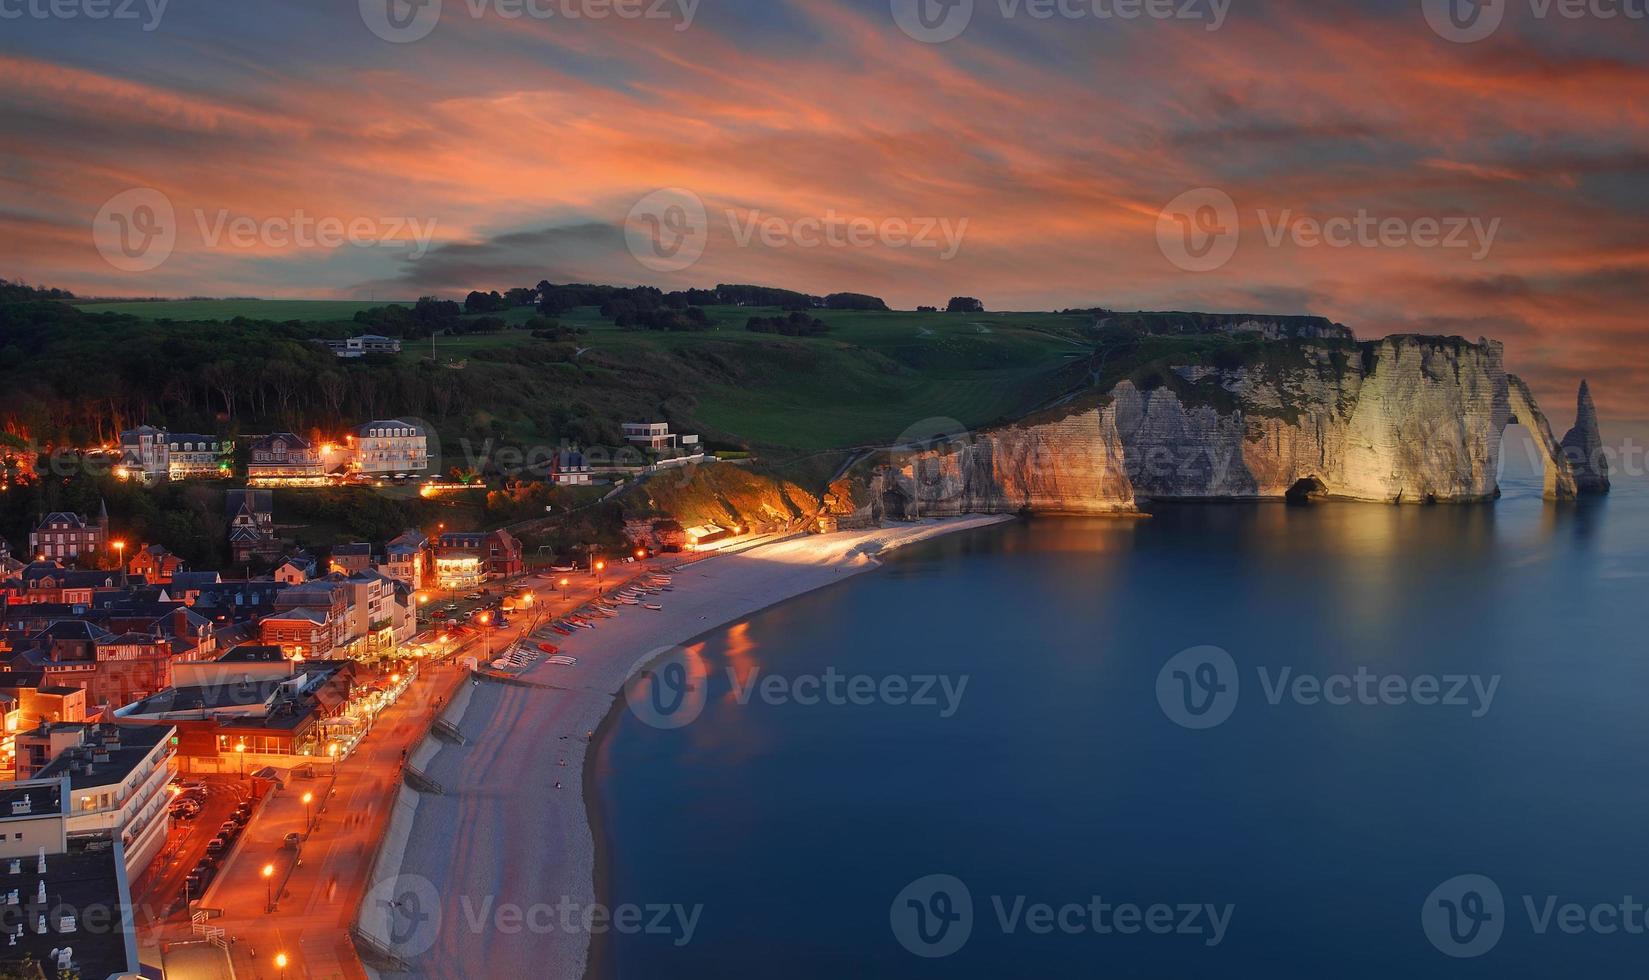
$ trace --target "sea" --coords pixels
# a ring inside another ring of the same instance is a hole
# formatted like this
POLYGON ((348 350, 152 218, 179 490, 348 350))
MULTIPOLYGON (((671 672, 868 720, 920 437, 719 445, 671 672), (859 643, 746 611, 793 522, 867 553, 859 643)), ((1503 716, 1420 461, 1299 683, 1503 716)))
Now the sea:
POLYGON ((1559 506, 1542 501, 1537 477, 1510 474, 1495 504, 1402 507, 1332 502, 1155 506, 1149 520, 1030 519, 942 538, 895 553, 880 568, 713 631, 686 647, 703 704, 687 724, 660 725, 656 712, 620 710, 595 747, 603 925, 590 973, 617 978, 1072 977, 1530 978, 1638 976, 1649 959, 1649 499, 1640 480, 1619 480, 1612 496, 1559 506))

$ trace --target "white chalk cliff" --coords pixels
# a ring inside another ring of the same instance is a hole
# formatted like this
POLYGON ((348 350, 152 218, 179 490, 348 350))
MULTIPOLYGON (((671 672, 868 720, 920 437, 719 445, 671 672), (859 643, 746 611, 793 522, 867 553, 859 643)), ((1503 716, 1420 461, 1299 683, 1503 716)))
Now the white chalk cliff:
POLYGON ((1353 345, 1295 346, 1263 363, 1227 367, 1183 366, 1095 394, 1012 424, 918 451, 896 452, 870 483, 870 507, 881 516, 937 516, 983 512, 1101 513, 1130 511, 1146 500, 1254 499, 1314 496, 1401 503, 1478 501, 1497 496, 1503 430, 1515 421, 1529 429, 1544 459, 1546 497, 1561 500, 1577 496, 1576 475, 1525 383, 1504 368, 1502 345, 1492 340, 1399 336, 1353 345))

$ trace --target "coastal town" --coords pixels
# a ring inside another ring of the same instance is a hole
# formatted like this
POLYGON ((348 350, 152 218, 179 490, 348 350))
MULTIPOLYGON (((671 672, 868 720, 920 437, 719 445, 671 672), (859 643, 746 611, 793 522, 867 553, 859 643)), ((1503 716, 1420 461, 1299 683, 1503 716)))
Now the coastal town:
MULTIPOLYGON (((576 666, 558 645, 622 613, 662 614, 670 570, 694 559, 784 536, 746 527, 635 520, 620 546, 528 550, 508 526, 409 527, 386 539, 305 547, 284 536, 274 507, 277 493, 320 493, 329 488, 430 498, 466 485, 441 479, 431 433, 418 422, 381 418, 352 427, 331 442, 282 431, 243 439, 141 426, 120 432, 117 443, 75 451, 76 459, 108 462, 108 476, 141 494, 174 482, 212 488, 223 500, 221 560, 202 568, 123 526, 102 500, 95 512, 43 512, 16 547, 0 538, 0 713, 0 859, 42 868, 21 889, 35 895, 20 921, 45 923, 9 935, 13 955, 51 963, 73 942, 73 966, 91 975, 137 974, 156 967, 173 976, 266 975, 275 958, 296 976, 360 976, 375 944, 355 923, 394 803, 402 789, 441 791, 411 763, 420 744, 457 732, 438 717, 465 681, 509 684, 539 665, 576 666), (57 916, 59 868, 72 868, 76 889, 90 888, 110 922, 94 937, 71 916, 57 916), (324 940, 297 928, 291 903, 299 895, 324 940)), ((621 427, 647 472, 707 462, 696 436, 674 434, 665 422, 636 422, 621 427)), ((582 451, 568 448, 554 453, 541 483, 607 494, 625 485, 624 476, 593 470, 582 451)), ((43 456, 9 472, 19 492, 41 478, 43 456)))

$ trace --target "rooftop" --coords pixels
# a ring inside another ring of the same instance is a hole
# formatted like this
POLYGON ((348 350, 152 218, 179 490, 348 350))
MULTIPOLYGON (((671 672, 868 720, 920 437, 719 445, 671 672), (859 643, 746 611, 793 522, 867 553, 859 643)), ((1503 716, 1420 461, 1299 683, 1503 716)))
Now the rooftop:
POLYGON ((130 895, 122 857, 113 845, 106 843, 71 846, 69 853, 45 856, 45 874, 40 874, 38 858, 0 860, 0 892, 17 895, 18 905, 2 905, 4 924, 17 930, 15 944, 0 944, 0 963, 10 963, 31 956, 48 980, 59 980, 58 961, 51 953, 71 948, 70 966, 76 977, 100 978, 137 972, 140 968, 129 915, 130 895), (42 881, 45 887, 46 902, 38 902, 42 881), (45 932, 39 932, 40 917, 45 916, 45 932))
POLYGON ((84 744, 65 751, 35 775, 40 780, 69 775, 71 791, 94 786, 103 786, 121 783, 164 741, 170 738, 176 729, 160 725, 102 725, 87 723, 58 723, 51 724, 51 732, 62 732, 67 727, 80 729, 84 744))

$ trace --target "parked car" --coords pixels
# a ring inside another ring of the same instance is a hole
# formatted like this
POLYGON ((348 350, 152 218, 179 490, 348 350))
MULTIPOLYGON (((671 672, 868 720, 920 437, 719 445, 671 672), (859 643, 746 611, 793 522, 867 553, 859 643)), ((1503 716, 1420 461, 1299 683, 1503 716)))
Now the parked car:
POLYGON ((227 848, 227 844, 225 840, 220 837, 209 841, 206 847, 206 854, 213 856, 217 856, 227 848))
POLYGON ((465 595, 465 600, 476 601, 481 600, 484 596, 480 593, 473 592, 465 595))
POLYGON ((286 849, 293 850, 297 849, 302 840, 302 835, 298 832, 288 832, 283 839, 283 845, 286 849))
POLYGON ((224 821, 220 826, 219 834, 227 838, 238 834, 241 829, 241 825, 233 819, 224 821))

